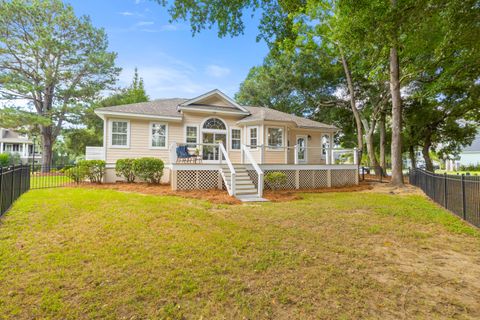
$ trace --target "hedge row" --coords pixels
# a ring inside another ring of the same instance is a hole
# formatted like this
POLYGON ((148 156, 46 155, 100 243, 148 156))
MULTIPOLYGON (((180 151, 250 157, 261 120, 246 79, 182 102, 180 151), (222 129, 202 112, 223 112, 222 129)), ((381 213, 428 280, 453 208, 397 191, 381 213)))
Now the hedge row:
POLYGON ((87 178, 90 182, 97 183, 101 183, 105 174, 105 169, 106 165, 105 161, 101 160, 80 160, 75 167, 68 168, 64 170, 65 175, 77 183, 85 181, 87 178))
POLYGON ((134 182, 136 178, 138 178, 149 183, 158 184, 160 183, 163 174, 164 164, 162 160, 156 158, 148 157, 132 159, 120 159, 116 161, 115 171, 117 176, 124 177, 127 182, 134 182))

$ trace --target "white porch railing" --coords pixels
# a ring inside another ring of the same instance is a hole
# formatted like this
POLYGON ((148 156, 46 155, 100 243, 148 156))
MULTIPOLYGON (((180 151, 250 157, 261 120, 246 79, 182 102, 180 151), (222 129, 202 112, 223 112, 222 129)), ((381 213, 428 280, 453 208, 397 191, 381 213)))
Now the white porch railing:
POLYGON ((258 165, 247 146, 242 144, 241 147, 242 155, 242 159, 243 161, 245 155, 246 157, 255 170, 257 174, 258 178, 258 184, 257 182, 258 190, 258 196, 261 198, 263 196, 264 180, 264 173, 260 167, 258 165))
POLYGON ((222 158, 224 158, 229 168, 230 172, 230 185, 228 185, 228 181, 225 176, 225 173, 221 167, 220 172, 223 178, 230 196, 235 196, 236 177, 236 173, 234 168, 233 165, 230 160, 227 152, 222 142, 218 143, 219 149, 219 157, 220 165, 222 165, 222 158))
POLYGON ((86 147, 85 158, 87 160, 105 160, 105 151, 104 147, 94 147, 88 146, 86 147))
POLYGON ((329 165, 334 164, 337 160, 344 161, 342 162, 348 161, 348 158, 351 158, 352 164, 358 165, 358 155, 357 148, 350 149, 340 148, 334 148, 312 147, 300 147, 298 144, 293 147, 294 151, 294 164, 299 164, 303 162, 299 158, 299 152, 302 148, 307 155, 309 150, 319 150, 322 154, 321 158, 325 160, 325 164, 329 165), (339 159, 343 155, 349 155, 344 159, 339 159))

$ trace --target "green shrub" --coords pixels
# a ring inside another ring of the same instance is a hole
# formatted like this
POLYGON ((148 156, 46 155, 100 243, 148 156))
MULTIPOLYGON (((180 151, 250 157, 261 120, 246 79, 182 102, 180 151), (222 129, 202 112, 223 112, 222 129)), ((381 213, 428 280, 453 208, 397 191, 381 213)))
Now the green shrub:
POLYGON ((78 166, 74 167, 73 167, 66 169, 63 170, 63 171, 66 176, 72 180, 77 183, 83 182, 85 178, 87 175, 86 167, 78 166))
POLYGON ((135 174, 133 169, 134 159, 118 159, 116 162, 115 170, 118 177, 123 177, 127 180, 126 181, 130 183, 135 181, 135 174))
POLYGON ((18 165, 22 164, 21 158, 19 153, 15 152, 11 154, 10 155, 10 165, 18 165))
POLYGON ((279 189, 287 183, 287 175, 281 172, 270 172, 266 174, 264 178, 267 185, 269 187, 273 190, 275 190, 279 189))
POLYGON ((142 180, 150 183, 159 184, 163 174, 164 164, 162 160, 151 157, 146 157, 142 158, 138 158, 133 161, 133 171, 135 175, 142 180))
POLYGON ((103 179, 103 177, 105 173, 106 162, 102 160, 82 160, 77 163, 77 164, 80 169, 85 172, 87 178, 93 183, 101 183, 103 179))
POLYGON ((460 171, 480 171, 480 165, 478 162, 477 164, 461 165, 460 167, 460 171))
POLYGON ((2 167, 6 167, 10 165, 10 154, 6 153, 0 153, 0 168, 2 167))

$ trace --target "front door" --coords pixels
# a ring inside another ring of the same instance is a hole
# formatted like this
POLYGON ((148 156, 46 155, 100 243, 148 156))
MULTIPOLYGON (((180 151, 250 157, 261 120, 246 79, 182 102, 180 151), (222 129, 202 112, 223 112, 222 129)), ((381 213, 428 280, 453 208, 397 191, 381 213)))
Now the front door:
POLYGON ((297 158, 300 163, 304 162, 303 163, 307 161, 307 136, 305 136, 301 135, 303 136, 297 136, 297 158))
MULTIPOLYGON (((225 148, 227 148, 226 140, 226 134, 224 133, 202 132, 202 143, 207 144, 217 144, 222 142, 225 148)), ((202 159, 206 161, 218 161, 220 156, 219 155, 220 151, 218 145, 203 145, 202 152, 202 159)))

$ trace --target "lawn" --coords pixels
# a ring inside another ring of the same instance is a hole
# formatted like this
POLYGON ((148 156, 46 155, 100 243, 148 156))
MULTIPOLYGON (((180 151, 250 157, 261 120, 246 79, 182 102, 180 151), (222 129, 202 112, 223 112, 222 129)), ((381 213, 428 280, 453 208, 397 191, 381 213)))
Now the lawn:
POLYGON ((177 318, 196 319, 270 319, 447 318, 480 319, 480 236, 478 232, 420 195, 392 195, 387 193, 359 192, 304 194, 301 201, 239 205, 215 205, 205 201, 171 196, 146 195, 102 189, 74 188, 33 190, 25 194, 0 221, 0 318, 113 319, 177 318))

